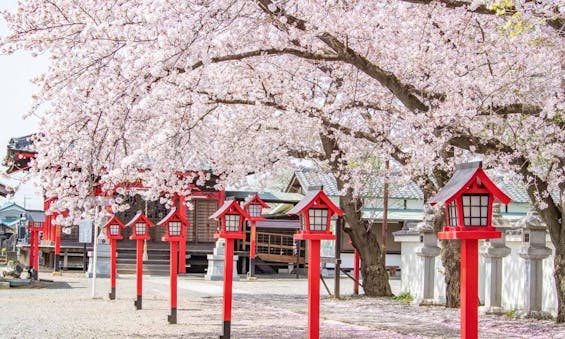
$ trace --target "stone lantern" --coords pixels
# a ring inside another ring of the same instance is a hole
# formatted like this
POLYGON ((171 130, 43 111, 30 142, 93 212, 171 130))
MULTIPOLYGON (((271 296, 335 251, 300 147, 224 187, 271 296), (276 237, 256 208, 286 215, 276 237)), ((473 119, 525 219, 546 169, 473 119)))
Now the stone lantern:
POLYGON ((543 281, 542 260, 548 257, 551 253, 551 249, 546 246, 546 237, 547 227, 536 210, 531 209, 524 218, 518 221, 518 225, 523 231, 522 245, 518 253, 521 258, 525 259, 525 285, 526 297, 524 310, 521 315, 526 317, 543 318, 549 316, 541 310, 543 290, 543 281))
POLYGON ((437 244, 437 237, 434 231, 433 225, 434 221, 434 215, 433 210, 426 205, 425 208, 425 214, 422 222, 417 224, 416 229, 421 234, 420 239, 422 246, 416 249, 416 254, 419 256, 424 258, 424 269, 423 292, 423 296, 420 305, 434 305, 435 267, 435 258, 439 255, 441 251, 437 244))

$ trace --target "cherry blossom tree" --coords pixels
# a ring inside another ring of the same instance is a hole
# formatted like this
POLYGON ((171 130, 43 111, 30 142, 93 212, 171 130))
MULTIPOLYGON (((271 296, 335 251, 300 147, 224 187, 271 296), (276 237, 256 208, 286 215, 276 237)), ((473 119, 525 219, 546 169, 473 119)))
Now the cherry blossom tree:
POLYGON ((142 179, 148 188, 147 198, 157 199, 162 191, 186 193, 191 176, 179 177, 177 172, 211 168, 235 181, 251 171, 267 171, 295 157, 316 159, 331 168, 349 202, 353 244, 362 250, 364 275, 375 288, 368 294, 387 295, 382 263, 371 261, 376 243, 352 214, 368 171, 364 164, 369 157, 392 158, 399 162, 405 175, 418 180, 428 193, 438 189, 455 163, 468 156, 481 155, 488 166, 517 173, 546 223, 556 251, 554 266, 558 301, 558 322, 565 322, 565 232, 562 203, 549 193, 565 191, 564 158, 564 5, 562 1, 465 1, 445 0, 363 1, 237 0, 168 2, 143 0, 92 1, 32 0, 21 3, 16 13, 3 13, 13 33, 1 41, 5 53, 23 49, 52 58, 48 72, 36 80, 40 87, 34 112, 43 118, 41 136, 37 142, 39 155, 33 167, 42 177, 47 194, 62 197, 59 208, 69 208, 77 218, 93 209, 85 198, 99 178, 108 188, 119 182, 142 179))

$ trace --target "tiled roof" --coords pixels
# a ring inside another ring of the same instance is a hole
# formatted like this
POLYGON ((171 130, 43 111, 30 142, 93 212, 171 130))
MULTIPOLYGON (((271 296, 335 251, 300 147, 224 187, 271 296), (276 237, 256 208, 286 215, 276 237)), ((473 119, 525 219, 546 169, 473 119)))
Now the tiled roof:
POLYGON ((339 192, 335 178, 332 174, 328 172, 324 172, 313 170, 309 170, 305 170, 295 171, 296 178, 297 178, 304 191, 308 191, 309 187, 319 186, 323 186, 324 192, 329 196, 338 196, 339 192))
MULTIPOLYGON (((423 194, 421 190, 418 185, 411 181, 404 183, 396 183, 392 181, 389 184, 389 198, 406 199, 410 199, 423 200, 423 194)), ((369 183, 365 191, 365 196, 382 197, 384 188, 384 177, 375 177, 371 183, 369 183)))
MULTIPOLYGON (((326 172, 321 172, 309 169, 295 171, 295 175, 304 190, 311 186, 318 186, 323 185, 324 191, 330 196, 339 196, 339 191, 337 188, 336 181, 332 173, 326 172)), ((505 182, 501 177, 488 173, 493 182, 516 203, 529 203, 530 200, 524 187, 520 182, 505 182)), ((392 178, 389 187, 389 198, 423 200, 423 194, 419 186, 415 183, 411 181, 396 184, 392 178)), ((365 196, 378 197, 382 197, 384 182, 384 177, 373 177, 371 182, 366 183, 365 196)), ((557 195, 553 194, 554 200, 557 200, 557 195)))
MULTIPOLYGON (((326 172, 321 172, 314 170, 300 170, 295 172, 296 177, 305 191, 306 191, 308 187, 317 186, 323 186, 324 191, 330 196, 338 196, 339 194, 335 178, 332 173, 326 172)), ((392 182, 389 186, 389 198, 412 199, 423 199, 423 194, 419 187, 414 182, 402 183, 396 183, 392 182)), ((384 184, 384 177, 374 177, 371 183, 367 183, 366 196, 373 196, 378 197, 382 195, 384 184)))

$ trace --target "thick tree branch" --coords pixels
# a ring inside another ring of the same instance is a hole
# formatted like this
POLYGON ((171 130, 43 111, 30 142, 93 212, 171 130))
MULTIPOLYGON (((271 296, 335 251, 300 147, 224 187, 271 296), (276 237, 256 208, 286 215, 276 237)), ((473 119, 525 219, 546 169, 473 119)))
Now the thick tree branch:
MULTIPOLYGON (((376 80, 382 85, 391 91, 406 107, 412 111, 428 111, 429 107, 417 97, 414 93, 419 93, 412 85, 404 84, 394 73, 386 71, 373 63, 359 53, 349 47, 332 34, 325 32, 317 36, 319 40, 323 42, 329 47, 337 53, 341 60, 354 66, 376 80)), ((268 14, 275 18, 285 17, 287 24, 303 31, 308 31, 306 21, 285 13, 283 9, 277 6, 270 0, 256 0, 259 6, 268 14)), ((441 97, 441 94, 426 94, 429 96, 437 96, 441 97)))

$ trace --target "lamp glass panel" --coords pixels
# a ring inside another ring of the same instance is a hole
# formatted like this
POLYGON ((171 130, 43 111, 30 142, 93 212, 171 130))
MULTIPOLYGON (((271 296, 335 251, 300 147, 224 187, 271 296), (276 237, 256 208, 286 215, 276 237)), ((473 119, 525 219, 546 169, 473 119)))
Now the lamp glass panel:
POLYGON ((310 227, 310 231, 326 231, 328 227, 328 209, 314 208, 308 210, 310 227))
POLYGON ((456 204, 455 201, 448 205, 449 227, 450 226, 454 227, 458 225, 457 210, 456 204))
POLYGON ((261 216, 262 206, 258 204, 250 204, 249 207, 249 213, 251 217, 259 217, 261 216))
POLYGON ((146 224, 142 222, 139 222, 135 224, 135 234, 140 235, 145 235, 146 233, 146 224))
POLYGON ((182 227, 182 223, 178 221, 172 221, 170 222, 169 223, 169 235, 172 236, 180 236, 181 234, 182 227))
POLYGON ((463 214, 465 226, 487 226, 488 214, 489 196, 482 194, 477 194, 473 195, 463 195, 462 197, 464 216, 463 214))
POLYGON ((226 232, 237 232, 239 231, 240 217, 242 217, 238 214, 226 214, 225 217, 226 228, 226 232))
POLYGON ((113 225, 115 224, 111 225, 110 226, 110 235, 116 236, 114 235, 119 235, 120 230, 120 226, 118 225, 113 225))

